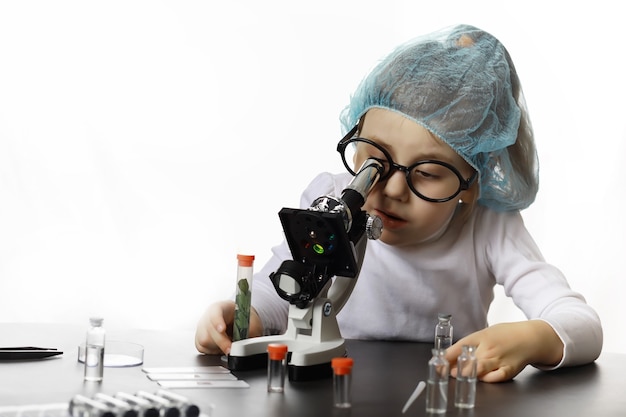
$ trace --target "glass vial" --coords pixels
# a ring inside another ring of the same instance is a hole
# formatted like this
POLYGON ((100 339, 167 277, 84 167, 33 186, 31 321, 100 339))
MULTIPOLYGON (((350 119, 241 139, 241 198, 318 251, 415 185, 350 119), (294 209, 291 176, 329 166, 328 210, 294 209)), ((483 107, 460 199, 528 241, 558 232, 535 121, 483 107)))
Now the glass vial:
POLYGON ((252 281, 253 271, 253 264, 255 257, 251 255, 245 255, 237 254, 238 263, 235 302, 235 315, 233 327, 233 341, 242 340, 248 338, 248 333, 250 317, 252 281))
POLYGON ((280 393, 284 392, 284 386, 286 370, 286 357, 288 350, 288 346, 283 344, 278 344, 270 343, 267 347, 268 356, 267 379, 267 391, 280 393))
POLYGON ((438 322, 435 328, 434 347, 436 349, 446 349, 451 346, 453 337, 453 327, 451 323, 451 314, 438 313, 438 322))
POLYGON ((462 352, 457 361, 457 370, 455 396, 455 406, 461 408, 473 408, 475 404, 477 373, 477 360, 475 354, 475 346, 464 345, 462 348, 462 352))
POLYGON ((102 327, 103 319, 99 317, 90 318, 90 326, 86 335, 84 367, 84 380, 98 382, 102 381, 103 377, 105 346, 105 329, 102 327))
POLYGON ((437 413, 435 414, 445 413, 447 409, 448 385, 449 371, 450 367, 449 363, 445 358, 445 349, 432 349, 432 357, 428 363, 429 369, 427 384, 426 413, 437 413))
POLYGON ((353 362, 353 358, 344 357, 332 358, 331 364, 333 371, 333 382, 334 406, 340 408, 351 408, 351 382, 353 362))

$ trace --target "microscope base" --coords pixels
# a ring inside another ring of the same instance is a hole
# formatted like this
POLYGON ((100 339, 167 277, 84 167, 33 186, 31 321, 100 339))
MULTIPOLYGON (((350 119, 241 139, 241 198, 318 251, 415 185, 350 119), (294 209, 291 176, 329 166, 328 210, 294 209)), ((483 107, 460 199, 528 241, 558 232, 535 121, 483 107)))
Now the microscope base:
POLYGON ((233 371, 245 371, 264 368, 263 367, 267 366, 267 359, 268 361, 267 353, 261 353, 247 356, 237 356, 229 355, 227 356, 228 368, 233 371))
MULTIPOLYGON (((290 381, 294 382, 318 380, 332 377, 332 370, 330 362, 313 365, 303 366, 297 366, 289 364, 287 367, 288 377, 290 381)), ((261 369, 267 366, 267 354, 259 354, 251 356, 241 357, 228 356, 228 368, 234 371, 244 371, 257 369, 261 369)))
MULTIPOLYGON (((289 345, 289 352, 287 358, 288 377, 290 381, 307 381, 328 378, 332 377, 331 360, 336 357, 342 357, 346 355, 345 342, 343 339, 328 346, 316 344, 313 349, 306 349, 300 350, 302 345, 294 342, 293 340, 286 340, 281 336, 269 336, 245 340, 255 342, 254 346, 249 350, 253 351, 257 351, 261 348, 265 351, 269 343, 276 343, 289 345)), ((242 356, 228 355, 228 368, 233 371, 243 371, 263 368, 267 366, 267 352, 248 353, 242 356)))
POLYGON ((288 365, 288 376, 289 380, 294 382, 305 381, 309 381, 330 378, 332 377, 333 373, 332 367, 330 362, 327 363, 307 366, 298 366, 288 365))
POLYGON ((331 360, 336 357, 342 357, 346 355, 345 340, 341 337, 331 303, 328 299, 316 300, 311 309, 299 309, 293 306, 290 311, 290 324, 285 334, 259 337, 242 340, 233 343, 228 358, 228 368, 237 371, 262 368, 267 366, 267 345, 271 343, 288 345, 288 355, 287 360, 289 379, 295 381, 318 379, 332 376, 331 360), (305 327, 311 322, 310 328, 305 327))

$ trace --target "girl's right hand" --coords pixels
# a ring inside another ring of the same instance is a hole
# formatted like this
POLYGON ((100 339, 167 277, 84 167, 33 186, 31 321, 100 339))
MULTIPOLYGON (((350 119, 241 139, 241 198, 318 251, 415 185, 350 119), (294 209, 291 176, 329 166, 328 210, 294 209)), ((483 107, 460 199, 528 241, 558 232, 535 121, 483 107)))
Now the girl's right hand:
MULTIPOLYGON (((195 345, 198 351, 202 353, 219 355, 220 354, 229 354, 232 342, 232 332, 235 310, 235 301, 221 301, 210 305, 200 319, 197 326, 195 337, 195 345)), ((249 337, 261 336, 263 332, 262 324, 254 308, 251 308, 250 318, 249 337)))

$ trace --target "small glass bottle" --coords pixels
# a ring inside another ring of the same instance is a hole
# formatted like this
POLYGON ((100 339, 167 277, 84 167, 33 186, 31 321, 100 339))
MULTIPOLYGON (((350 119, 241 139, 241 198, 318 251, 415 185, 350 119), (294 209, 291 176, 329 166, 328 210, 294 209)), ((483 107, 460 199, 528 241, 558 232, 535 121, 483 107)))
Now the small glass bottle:
POLYGON ((267 391, 280 393, 284 392, 284 386, 286 370, 286 357, 288 350, 288 346, 283 344, 271 343, 267 346, 268 357, 267 378, 267 391))
POLYGON ((473 408, 475 404, 477 373, 477 360, 475 354, 475 346, 465 345, 462 348, 462 352, 457 361, 457 370, 455 396, 455 406, 461 408, 473 408))
POLYGON ((252 283, 253 271, 253 264, 255 257, 252 255, 245 255, 237 254, 238 263, 235 302, 235 316, 233 326, 233 341, 242 340, 248 338, 248 333, 250 317, 252 283))
POLYGON ((450 365, 445 357, 445 349, 432 349, 432 357, 428 363, 429 369, 427 384, 426 409, 426 413, 434 413, 438 414, 445 413, 447 409, 448 387, 448 382, 450 365))
POLYGON ((105 347, 105 329, 102 327, 103 319, 99 317, 90 318, 90 326, 87 332, 86 337, 84 367, 84 380, 87 381, 100 382, 103 378, 105 347))
POLYGON ((438 322, 435 328, 434 349, 446 349, 451 346, 453 337, 453 327, 451 323, 451 314, 438 313, 438 322))
POLYGON ((334 402, 334 406, 340 408, 351 408, 351 382, 353 362, 353 358, 343 357, 339 357, 331 359, 331 366, 333 369, 333 382, 334 402))

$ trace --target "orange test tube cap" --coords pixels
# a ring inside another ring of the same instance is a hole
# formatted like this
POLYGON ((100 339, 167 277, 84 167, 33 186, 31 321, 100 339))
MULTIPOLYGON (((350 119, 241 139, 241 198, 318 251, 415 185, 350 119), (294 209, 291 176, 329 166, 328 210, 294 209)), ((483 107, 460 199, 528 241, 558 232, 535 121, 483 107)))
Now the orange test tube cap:
POLYGON ((256 256, 252 255, 245 255, 239 254, 237 255, 238 265, 240 266, 249 267, 253 266, 253 262, 256 256))
POLYGON ((285 357, 288 351, 288 346, 283 344, 282 344, 271 343, 267 345, 267 351, 271 360, 283 360, 285 357))
POLYGON ((336 375, 346 375, 350 374, 353 366, 353 359, 346 357, 339 357, 331 359, 331 365, 336 375))

